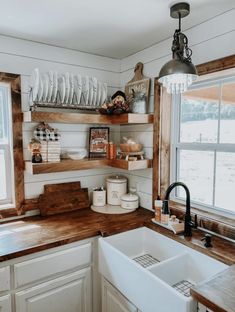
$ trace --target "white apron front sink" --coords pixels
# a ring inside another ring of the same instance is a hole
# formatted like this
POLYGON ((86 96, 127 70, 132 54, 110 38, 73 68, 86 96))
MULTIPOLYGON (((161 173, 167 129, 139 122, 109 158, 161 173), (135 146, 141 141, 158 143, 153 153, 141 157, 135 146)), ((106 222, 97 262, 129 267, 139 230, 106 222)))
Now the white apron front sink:
POLYGON ((188 247, 147 228, 144 227, 105 238, 99 238, 99 267, 100 273, 118 289, 135 305, 143 312, 197 312, 197 303, 189 294, 189 289, 191 285, 195 285, 199 282, 203 281, 224 270, 228 266, 188 247))

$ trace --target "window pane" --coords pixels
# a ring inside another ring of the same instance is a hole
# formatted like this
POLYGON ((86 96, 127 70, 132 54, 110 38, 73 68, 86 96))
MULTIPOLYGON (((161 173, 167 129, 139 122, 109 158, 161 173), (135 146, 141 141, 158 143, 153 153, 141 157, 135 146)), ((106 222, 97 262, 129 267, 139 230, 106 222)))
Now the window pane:
POLYGON ((5 159, 4 150, 0 150, 0 200, 3 200, 7 198, 7 194, 6 181, 6 172, 5 159))
POLYGON ((180 142, 207 143, 217 143, 218 129, 219 96, 219 89, 216 85, 212 87, 202 88, 189 91, 183 94, 181 99, 180 118, 181 122, 180 127, 180 142))
POLYGON ((218 152, 217 154, 216 173, 216 178, 215 201, 215 206, 222 208, 231 210, 231 211, 235 212, 235 203, 233 197, 233 196, 235 189, 235 153, 230 153, 218 152))
POLYGON ((220 142, 223 143, 235 143, 235 83, 230 83, 228 84, 224 84, 222 87, 221 109, 220 118, 221 118, 220 133, 220 142))
POLYGON ((4 119, 4 115, 3 106, 4 108, 3 98, 1 90, 3 88, 0 88, 0 140, 4 138, 4 121, 3 117, 4 119))
MULTIPOLYGON (((191 194, 191 198, 193 201, 200 202, 205 204, 212 205, 213 199, 213 182, 214 160, 214 152, 206 151, 198 151, 180 150, 178 155, 180 163, 179 167, 178 178, 177 180, 185 183, 189 188, 191 194)), ((178 192, 177 196, 185 198, 185 193, 183 189, 179 187, 177 191, 178 192)))

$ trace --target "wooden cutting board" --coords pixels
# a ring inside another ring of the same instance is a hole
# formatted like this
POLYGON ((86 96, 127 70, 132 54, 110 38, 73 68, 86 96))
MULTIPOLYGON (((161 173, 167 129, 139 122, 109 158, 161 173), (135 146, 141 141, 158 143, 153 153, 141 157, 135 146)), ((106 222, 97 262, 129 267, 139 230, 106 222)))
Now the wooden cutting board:
POLYGON ((42 216, 47 216, 61 213, 68 212, 81 209, 89 208, 90 206, 89 198, 88 193, 88 189, 86 188, 81 188, 83 189, 64 191, 50 192, 40 195, 39 198, 38 203, 40 211, 42 216))
POLYGON ((60 192, 60 191, 64 192, 77 190, 81 189, 81 185, 80 181, 76 182, 72 182, 64 183, 52 184, 44 185, 44 193, 56 192, 60 192))

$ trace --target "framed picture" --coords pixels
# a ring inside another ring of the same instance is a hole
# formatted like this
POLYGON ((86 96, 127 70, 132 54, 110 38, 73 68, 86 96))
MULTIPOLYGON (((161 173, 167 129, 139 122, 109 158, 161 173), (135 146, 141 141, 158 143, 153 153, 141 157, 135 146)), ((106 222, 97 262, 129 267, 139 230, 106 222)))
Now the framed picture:
POLYGON ((90 128, 89 143, 89 158, 106 158, 107 154, 107 148, 109 140, 109 127, 92 127, 90 128))

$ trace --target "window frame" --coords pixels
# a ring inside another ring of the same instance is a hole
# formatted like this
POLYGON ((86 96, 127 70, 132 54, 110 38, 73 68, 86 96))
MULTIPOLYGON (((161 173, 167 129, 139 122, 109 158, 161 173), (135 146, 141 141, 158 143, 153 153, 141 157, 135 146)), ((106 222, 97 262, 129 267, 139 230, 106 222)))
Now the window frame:
POLYGON ((6 120, 4 123, 4 129, 5 135, 7 139, 6 141, 0 139, 0 149, 4 151, 5 161, 6 168, 10 168, 10 174, 6 174, 6 192, 7 194, 6 199, 0 200, 0 205, 1 209, 9 208, 13 208, 15 205, 15 198, 14 191, 15 187, 14 180, 14 171, 13 148, 13 143, 12 141, 13 137, 13 133, 12 114, 11 99, 10 84, 5 82, 0 82, 0 86, 4 87, 4 85, 7 89, 7 98, 9 107, 6 107, 3 112, 3 116, 6 120))
MULTIPOLYGON (((153 192, 153 209, 154 207, 154 201, 159 195, 163 200, 166 190, 170 183, 170 171, 171 149, 171 126, 172 102, 171 95, 167 94, 163 89, 159 81, 157 76, 154 80, 154 115, 153 138, 153 186, 152 184, 153 192)), ((235 72, 235 54, 232 55, 204 63, 196 66, 199 76, 198 81, 203 80, 206 74, 206 78, 217 76, 218 74, 228 72, 235 72)), ((204 219, 202 220, 212 220, 216 224, 220 223, 227 224, 229 226, 235 227, 234 217, 221 215, 217 211, 211 212, 202 211, 196 207, 192 209, 192 213, 196 213, 204 219)), ((185 204, 180 204, 174 201, 171 201, 170 206, 183 214, 185 210, 185 204)), ((214 224, 208 221, 207 223, 214 224)))
MULTIPOLYGON (((229 210, 215 205, 216 179, 216 166, 217 152, 225 152, 235 153, 235 143, 218 143, 220 136, 220 124, 221 126, 220 112, 222 101, 222 86, 226 83, 235 82, 235 72, 229 77, 217 77, 213 79, 207 79, 194 84, 188 91, 192 90, 205 87, 210 87, 217 86, 219 91, 218 102, 219 106, 218 115, 217 143, 211 143, 180 142, 180 128, 181 122, 180 117, 180 113, 181 95, 173 96, 172 101, 173 106, 171 120, 172 124, 171 139, 171 147, 170 170, 170 181, 171 183, 178 180, 179 172, 180 168, 179 153, 180 150, 193 151, 208 151, 213 152, 214 156, 213 177, 213 192, 212 205, 200 203, 195 201, 191 200, 191 206, 202 210, 208 212, 214 213, 231 218, 235 218, 235 212, 229 210)), ((183 204, 185 200, 177 196, 177 188, 172 193, 172 200, 178 203, 183 204)))
POLYGON ((20 75, 17 74, 5 73, 0 72, 0 82, 10 85, 11 112, 12 126, 12 151, 13 163, 14 177, 13 181, 14 185, 13 193, 15 193, 15 202, 9 209, 9 205, 0 205, 0 219, 17 216, 22 214, 25 200, 24 196, 24 166, 23 151, 22 128, 22 123, 23 119, 21 107, 21 82, 20 75))

